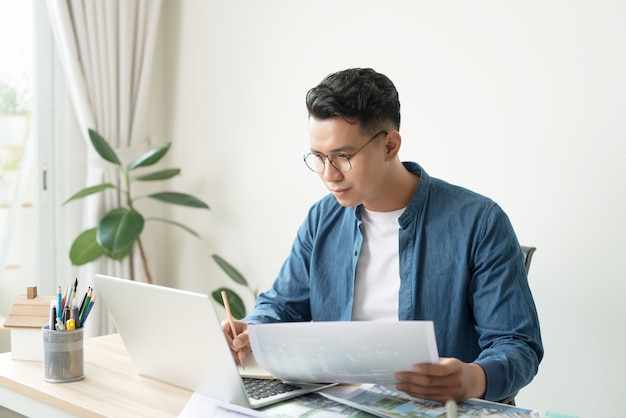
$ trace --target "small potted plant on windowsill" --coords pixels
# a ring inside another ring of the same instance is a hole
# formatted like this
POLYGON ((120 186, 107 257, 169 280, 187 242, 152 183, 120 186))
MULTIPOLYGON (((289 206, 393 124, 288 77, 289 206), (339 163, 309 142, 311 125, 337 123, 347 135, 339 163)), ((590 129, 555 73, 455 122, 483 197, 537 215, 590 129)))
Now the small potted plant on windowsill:
POLYGON ((9 203, 9 199, 11 192, 11 180, 10 175, 18 170, 21 157, 18 155, 4 155, 0 154, 0 205, 5 205, 9 203))
POLYGON ((0 80, 0 205, 5 205, 9 203, 11 193, 15 178, 11 178, 13 174, 17 173, 23 150, 28 133, 29 127, 31 101, 27 89, 20 89, 16 84, 4 80, 0 80))

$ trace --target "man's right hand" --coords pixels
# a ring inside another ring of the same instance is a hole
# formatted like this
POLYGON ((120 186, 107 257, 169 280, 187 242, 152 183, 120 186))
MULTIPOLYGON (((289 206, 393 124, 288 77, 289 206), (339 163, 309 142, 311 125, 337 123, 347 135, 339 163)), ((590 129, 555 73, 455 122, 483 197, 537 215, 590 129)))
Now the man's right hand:
POLYGON ((230 324, 228 320, 224 320, 221 324, 222 330, 223 330, 229 346, 233 354, 233 357, 237 363, 240 363, 240 359, 243 360, 251 351, 247 329, 247 325, 245 322, 234 320, 235 330, 238 336, 234 337, 232 333, 230 324))

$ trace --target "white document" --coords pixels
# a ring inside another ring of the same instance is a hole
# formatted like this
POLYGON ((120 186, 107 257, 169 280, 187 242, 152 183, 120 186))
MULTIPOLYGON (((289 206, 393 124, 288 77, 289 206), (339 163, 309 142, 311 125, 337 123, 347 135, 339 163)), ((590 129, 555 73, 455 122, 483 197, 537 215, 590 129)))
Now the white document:
POLYGON ((199 417, 210 418, 246 418, 253 417, 260 418, 266 416, 258 411, 236 405, 218 401, 198 392, 194 392, 177 418, 195 418, 199 417))
POLYGON ((319 393, 328 399, 338 402, 383 418, 412 417, 469 417, 476 416, 498 418, 545 418, 541 412, 493 402, 472 398, 458 404, 454 403, 445 405, 438 402, 415 398, 411 397, 405 393, 379 385, 342 385, 323 390, 319 393))
POLYGON ((343 321, 341 322, 298 322, 248 325, 248 331, 254 356, 259 365, 281 379, 294 382, 378 383, 385 384, 395 384, 394 371, 410 370, 415 363, 438 363, 438 353, 432 321, 401 321, 395 322, 343 321))

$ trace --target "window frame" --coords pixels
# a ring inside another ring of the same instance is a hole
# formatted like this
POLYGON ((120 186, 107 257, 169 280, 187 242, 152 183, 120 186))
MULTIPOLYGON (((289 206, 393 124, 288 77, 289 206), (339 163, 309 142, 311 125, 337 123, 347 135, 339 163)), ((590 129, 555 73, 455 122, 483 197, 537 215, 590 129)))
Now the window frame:
POLYGON ((37 283, 41 294, 54 294, 54 290, 49 273, 56 271, 54 257, 51 253, 50 243, 55 235, 55 209, 53 203, 53 191, 50 174, 54 171, 53 146, 53 91, 54 70, 53 59, 53 42, 47 8, 44 2, 34 2, 35 40, 34 45, 35 51, 34 58, 35 100, 33 126, 35 135, 36 175, 34 180, 35 190, 35 210, 34 214, 35 228, 36 263, 35 270, 37 283))
MULTIPOLYGON (((78 126, 66 87, 61 65, 57 57, 55 43, 50 23, 47 2, 34 0, 35 38, 34 68, 35 94, 33 125, 34 133, 36 174, 34 180, 35 194, 34 199, 35 261, 35 279, 39 294, 55 294, 58 285, 70 283, 77 274, 78 268, 71 265, 68 254, 71 243, 67 237, 76 235, 81 225, 82 210, 82 203, 63 206, 64 199, 69 195, 69 191, 76 191, 83 186, 84 177, 75 170, 77 157, 84 154, 84 146, 78 131, 78 126)), ((78 164, 85 166, 81 159, 78 164)))

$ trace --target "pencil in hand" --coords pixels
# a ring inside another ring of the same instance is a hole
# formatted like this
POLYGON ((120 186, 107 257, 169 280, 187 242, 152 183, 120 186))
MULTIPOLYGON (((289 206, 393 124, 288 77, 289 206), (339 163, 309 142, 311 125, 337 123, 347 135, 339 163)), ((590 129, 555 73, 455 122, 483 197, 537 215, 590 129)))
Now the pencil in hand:
MULTIPOLYGON (((227 296, 226 291, 221 291, 221 294, 227 316, 227 319, 230 325, 232 335, 233 339, 238 335, 235 326, 227 296)), ((245 370, 245 366, 243 361, 244 359, 243 354, 241 350, 237 352, 239 360, 243 370, 245 370)))

